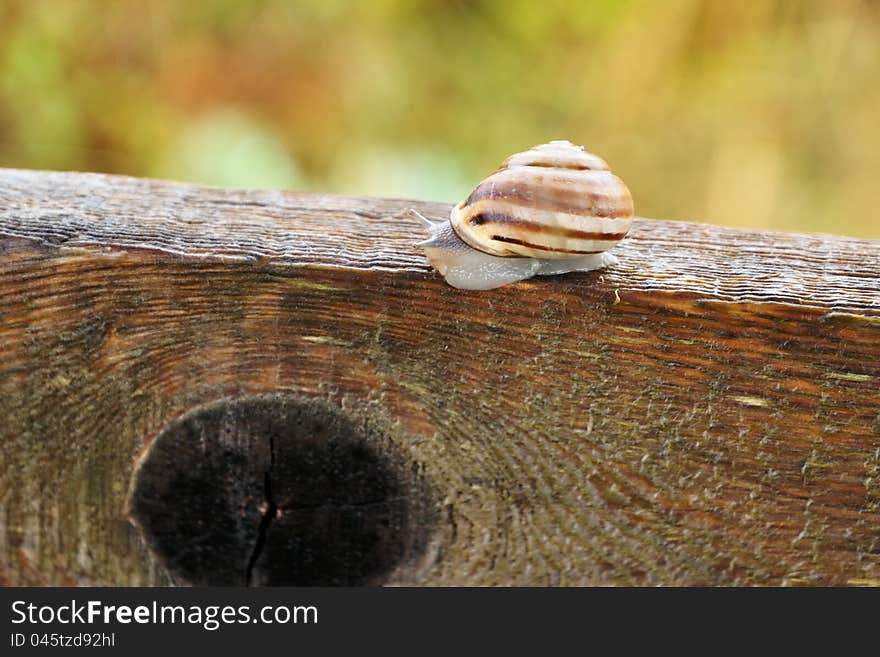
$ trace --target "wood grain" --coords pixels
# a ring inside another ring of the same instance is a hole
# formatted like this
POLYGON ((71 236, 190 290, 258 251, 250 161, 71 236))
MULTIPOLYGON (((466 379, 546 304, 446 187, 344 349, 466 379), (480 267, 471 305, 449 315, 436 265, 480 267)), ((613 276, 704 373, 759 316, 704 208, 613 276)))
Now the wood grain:
POLYGON ((640 219, 616 251, 620 264, 604 271, 534 279, 485 293, 450 289, 411 245, 422 237, 419 224, 399 215, 410 206, 433 218, 448 216, 449 204, 262 191, 239 191, 101 175, 3 170, 0 174, 0 547, 0 577, 5 584, 160 584, 179 581, 130 519, 128 500, 136 467, 164 427, 207 404, 272 393, 331 405, 353 422, 374 426, 399 467, 419 469, 434 491, 431 536, 419 559, 388 573, 384 581, 414 584, 880 585, 880 242, 831 236, 742 231, 697 224, 640 219))

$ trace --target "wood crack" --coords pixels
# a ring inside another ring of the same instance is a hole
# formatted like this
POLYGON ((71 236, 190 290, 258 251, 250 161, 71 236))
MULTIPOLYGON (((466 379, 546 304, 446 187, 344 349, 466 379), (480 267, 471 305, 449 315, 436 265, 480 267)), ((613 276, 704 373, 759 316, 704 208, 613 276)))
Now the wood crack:
POLYGON ((270 463, 264 474, 264 500, 265 510, 261 518, 253 551, 248 562, 245 574, 245 586, 254 586, 253 579, 254 569, 263 551, 271 524, 277 516, 278 510, 272 491, 272 474, 275 462, 275 445, 274 437, 269 435, 270 463))

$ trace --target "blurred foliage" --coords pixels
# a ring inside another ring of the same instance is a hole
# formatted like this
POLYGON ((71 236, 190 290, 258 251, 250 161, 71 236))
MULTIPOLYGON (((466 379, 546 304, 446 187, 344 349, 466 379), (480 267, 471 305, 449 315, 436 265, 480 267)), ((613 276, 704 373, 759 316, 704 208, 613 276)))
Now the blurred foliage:
POLYGON ((569 1, 381 0, 370 1, 204 0, 195 3, 166 0, 4 0, 0 6, 0 166, 92 170, 190 180, 230 186, 272 187, 458 201, 508 154, 554 138, 567 138, 604 157, 632 189, 640 215, 750 226, 880 237, 878 178, 880 168, 880 9, 870 0, 809 1, 635 0, 569 1))

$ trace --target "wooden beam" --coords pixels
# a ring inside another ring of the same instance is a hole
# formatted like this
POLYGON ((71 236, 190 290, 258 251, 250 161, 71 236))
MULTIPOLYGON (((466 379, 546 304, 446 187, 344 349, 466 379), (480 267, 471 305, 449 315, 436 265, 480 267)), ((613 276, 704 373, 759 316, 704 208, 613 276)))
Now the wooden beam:
POLYGON ((0 581, 7 585, 219 583, 548 584, 789 584, 880 585, 880 242, 832 236, 734 230, 706 225, 640 219, 616 252, 620 264, 604 271, 534 279, 488 292, 465 292, 448 287, 411 245, 422 237, 419 224, 399 215, 411 206, 432 217, 448 216, 448 204, 268 191, 241 191, 103 175, 2 170, 0 185, 0 581))

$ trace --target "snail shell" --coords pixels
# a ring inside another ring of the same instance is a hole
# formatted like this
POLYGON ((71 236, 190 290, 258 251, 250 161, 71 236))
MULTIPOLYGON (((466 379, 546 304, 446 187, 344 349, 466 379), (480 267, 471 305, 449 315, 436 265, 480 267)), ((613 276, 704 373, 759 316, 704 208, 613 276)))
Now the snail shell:
POLYGON ((416 246, 425 249, 429 262, 455 287, 465 289, 489 289, 533 276, 599 269, 617 261, 607 252, 626 235, 633 221, 633 203, 629 190, 619 178, 612 174, 604 160, 567 141, 552 141, 508 157, 497 171, 481 182, 466 200, 454 207, 448 221, 433 222, 411 209, 410 214, 426 222, 432 237, 416 246))

